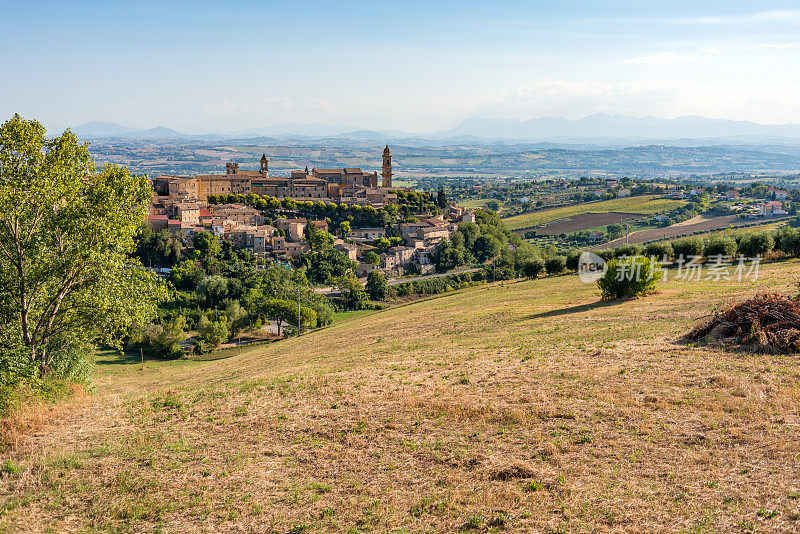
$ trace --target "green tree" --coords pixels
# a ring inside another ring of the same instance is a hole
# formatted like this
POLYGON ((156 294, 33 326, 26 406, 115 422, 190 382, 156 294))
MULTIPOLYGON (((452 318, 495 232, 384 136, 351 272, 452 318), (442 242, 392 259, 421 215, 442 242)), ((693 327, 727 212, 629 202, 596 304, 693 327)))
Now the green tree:
POLYGON ((437 206, 442 209, 446 208, 447 206, 447 197, 445 192, 443 188, 440 188, 437 194, 437 206))
POLYGON ((152 324, 145 327, 144 334, 144 338, 146 342, 157 354, 165 356, 171 356, 180 352, 180 344, 186 340, 186 334, 185 330, 187 325, 185 317, 179 315, 173 319, 166 321, 160 325, 152 324))
POLYGON ((622 259, 615 259, 608 262, 606 274, 597 282, 603 299, 606 300, 644 295, 655 291, 657 282, 664 273, 658 268, 658 262, 653 262, 646 256, 633 256, 622 259))
POLYGON ((552 256, 547 258, 545 262, 545 270, 549 275, 558 274, 562 273, 566 267, 566 258, 563 256, 552 256))
POLYGON ((212 261, 218 258, 222 251, 219 241, 215 236, 208 232, 197 232, 193 238, 193 244, 194 250, 198 252, 199 256, 198 259, 205 263, 212 261))
POLYGON ((346 238, 352 230, 351 231, 351 226, 349 221, 343 221, 340 225, 339 227, 342 238, 346 238))
POLYGON ((215 321, 210 320, 207 316, 203 315, 200 319, 197 328, 199 337, 203 342, 207 343, 213 347, 215 347, 227 340, 229 335, 229 327, 227 318, 223 316, 219 320, 215 321))
POLYGON ((229 280, 222 276, 218 275, 213 275, 205 278, 198 284, 196 291, 198 295, 208 307, 216 306, 222 303, 229 295, 229 280))
POLYGON ((230 335, 233 339, 242 330, 245 325, 247 317, 247 313, 238 301, 234 300, 228 300, 226 303, 225 311, 224 313, 230 328, 230 335))
POLYGON ((367 302, 368 298, 363 286, 355 275, 351 272, 347 272, 337 280, 337 285, 342 294, 342 299, 346 306, 351 309, 362 309, 367 302))
POLYGON ((297 304, 283 299, 269 299, 263 303, 260 312, 265 318, 271 319, 276 321, 278 330, 278 334, 280 337, 283 322, 289 322, 297 316, 297 304))
POLYGON ((312 250, 316 251, 332 249, 334 242, 334 237, 329 233, 324 231, 316 230, 311 232, 307 239, 308 242, 312 250))
POLYGON ((175 287, 179 289, 194 290, 200 282, 205 276, 205 272, 195 261, 187 259, 175 266, 170 273, 170 280, 175 287))
POLYGON ((41 373, 46 374, 59 350, 100 341, 120 346, 121 334, 134 324, 147 324, 154 315, 157 302, 166 297, 165 285, 128 255, 134 251, 134 235, 145 219, 152 190, 146 178, 130 174, 125 168, 108 165, 97 171, 88 151, 69 130, 54 138, 46 139, 43 125, 15 116, 0 127, 0 336, 8 342, 24 345, 31 358, 39 363, 41 373))
POLYGON ((389 286, 384 276, 380 271, 374 270, 369 273, 365 289, 371 299, 376 300, 383 301, 387 299, 389 295, 389 286))
POLYGON ((545 267, 544 260, 538 257, 534 257, 528 259, 523 262, 522 267, 522 274, 528 278, 537 278, 540 273, 544 271, 545 267))
POLYGON ((372 251, 368 251, 364 254, 363 258, 363 262, 371 265, 376 266, 380 265, 380 256, 376 252, 372 251))
POLYGON ((473 252, 479 261, 484 262, 492 259, 498 256, 502 249, 502 244, 494 235, 480 235, 475 241, 473 252))

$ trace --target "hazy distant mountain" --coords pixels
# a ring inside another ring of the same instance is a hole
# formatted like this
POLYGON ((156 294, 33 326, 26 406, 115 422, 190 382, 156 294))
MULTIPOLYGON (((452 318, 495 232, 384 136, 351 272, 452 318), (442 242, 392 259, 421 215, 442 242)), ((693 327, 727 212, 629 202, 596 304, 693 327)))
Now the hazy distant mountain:
POLYGON ((183 138, 195 137, 187 134, 184 134, 163 126, 160 126, 142 131, 136 131, 125 135, 125 137, 132 137, 146 139, 160 139, 183 138))
POLYGON ((181 133, 166 127, 160 126, 144 130, 139 130, 123 126, 117 123, 97 121, 93 121, 74 128, 73 131, 80 137, 117 137, 151 139, 189 138, 194 136, 181 133))
POLYGON ((228 133, 227 136, 236 138, 243 137, 253 137, 266 136, 271 137, 285 135, 296 135, 317 137, 336 136, 348 131, 358 130, 358 128, 345 126, 341 126, 319 123, 283 123, 274 125, 254 128, 250 128, 233 131, 228 133))
POLYGON ((185 134, 163 126, 145 130, 138 130, 108 122, 91 122, 74 128, 75 133, 83 137, 115 137, 153 139, 191 139, 196 140, 258 138, 266 137, 289 140, 337 138, 363 142, 426 141, 437 144, 452 144, 462 142, 483 142, 504 143, 526 141, 566 144, 589 144, 603 146, 635 145, 644 143, 686 146, 701 144, 710 145, 797 144, 800 140, 800 124, 766 125, 752 122, 689 116, 672 119, 601 114, 595 114, 576 120, 554 117, 546 117, 522 121, 514 119, 477 117, 466 119, 452 129, 434 133, 414 134, 398 130, 377 131, 320 123, 285 123, 262 127, 195 135, 185 134))
POLYGON ((475 117, 464 120, 454 128, 431 135, 436 138, 470 135, 485 138, 530 139, 579 138, 609 138, 670 139, 711 138, 753 136, 768 136, 774 138, 800 138, 800 124, 766 125, 745 121, 735 121, 723 119, 713 119, 697 116, 688 116, 671 119, 651 117, 635 117, 620 115, 594 114, 581 119, 569 120, 564 118, 546 117, 524 121, 512 119, 475 117))
POLYGON ((118 137, 134 131, 134 129, 123 126, 117 123, 100 121, 92 121, 73 128, 73 132, 80 137, 118 137))

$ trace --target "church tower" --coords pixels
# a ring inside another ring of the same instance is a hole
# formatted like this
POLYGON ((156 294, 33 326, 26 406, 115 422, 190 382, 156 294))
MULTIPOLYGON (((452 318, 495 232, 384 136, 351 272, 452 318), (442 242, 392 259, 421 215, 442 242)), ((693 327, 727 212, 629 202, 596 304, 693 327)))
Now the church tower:
POLYGON ((382 187, 387 188, 392 188, 392 172, 391 153, 387 143, 383 153, 382 180, 382 187))
POLYGON ((260 169, 260 173, 264 176, 266 177, 268 173, 268 159, 267 159, 265 154, 262 154, 262 158, 260 160, 261 167, 260 169))

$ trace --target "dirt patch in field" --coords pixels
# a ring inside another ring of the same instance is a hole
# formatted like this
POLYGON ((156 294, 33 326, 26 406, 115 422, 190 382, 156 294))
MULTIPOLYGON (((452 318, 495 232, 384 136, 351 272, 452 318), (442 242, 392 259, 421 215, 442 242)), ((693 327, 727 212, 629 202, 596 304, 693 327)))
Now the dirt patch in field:
POLYGON ((537 235, 558 235, 564 233, 569 233, 618 223, 640 218, 644 216, 640 214, 617 212, 610 212, 608 213, 586 213, 558 220, 541 227, 537 227, 520 230, 522 232, 532 230, 536 231, 537 235))

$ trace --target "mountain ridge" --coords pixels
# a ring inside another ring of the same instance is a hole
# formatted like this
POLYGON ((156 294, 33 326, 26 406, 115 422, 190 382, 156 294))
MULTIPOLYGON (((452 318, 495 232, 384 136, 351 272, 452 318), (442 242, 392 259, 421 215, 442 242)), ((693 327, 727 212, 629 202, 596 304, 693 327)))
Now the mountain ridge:
POLYGON ((398 130, 378 130, 320 123, 285 123, 269 126, 199 134, 187 134, 162 125, 148 129, 133 129, 114 122, 93 121, 73 128, 76 134, 89 138, 110 137, 153 139, 233 139, 267 137, 276 138, 335 138, 368 141, 411 139, 438 141, 462 139, 480 141, 500 140, 570 142, 594 140, 600 144, 623 140, 628 143, 651 143, 708 139, 723 143, 728 138, 733 142, 748 144, 800 141, 800 123, 766 124, 689 115, 670 119, 649 116, 643 117, 598 113, 578 119, 568 119, 561 117, 543 117, 526 120, 479 116, 466 118, 450 129, 426 133, 415 133, 398 130))

